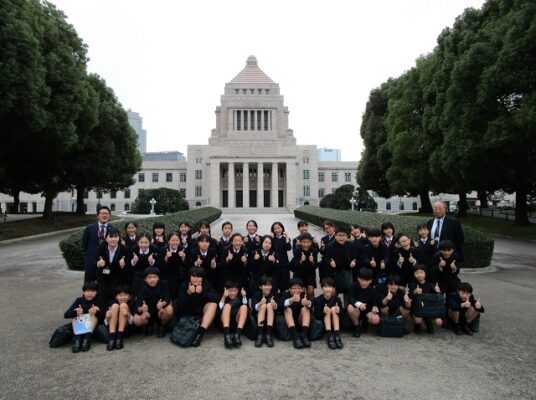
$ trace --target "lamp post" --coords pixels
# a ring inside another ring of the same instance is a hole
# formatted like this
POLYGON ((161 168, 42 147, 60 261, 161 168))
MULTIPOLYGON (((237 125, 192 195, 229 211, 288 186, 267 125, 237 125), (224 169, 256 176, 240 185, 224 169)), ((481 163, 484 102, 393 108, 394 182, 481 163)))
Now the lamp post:
POLYGON ((351 205, 352 207, 352 211, 354 211, 355 205, 357 201, 356 200, 353 196, 350 200, 351 205))
POLYGON ((71 212, 75 213, 75 208, 77 201, 77 197, 75 193, 71 199, 72 204, 72 208, 71 212))
POLYGON ((151 215, 155 215, 154 207, 157 202, 153 197, 149 202, 151 206, 150 216, 151 215))

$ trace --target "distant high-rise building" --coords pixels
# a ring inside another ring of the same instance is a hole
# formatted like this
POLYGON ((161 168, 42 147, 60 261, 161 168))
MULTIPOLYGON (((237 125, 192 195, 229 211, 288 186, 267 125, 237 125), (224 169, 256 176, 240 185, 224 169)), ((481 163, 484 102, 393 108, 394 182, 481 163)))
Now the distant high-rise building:
POLYGON ((323 161, 336 162, 341 161, 341 150, 339 149, 325 148, 319 148, 318 150, 317 148, 318 156, 318 161, 323 161))
POLYGON ((127 110, 129 124, 130 124, 137 134, 138 138, 137 146, 138 150, 142 155, 146 153, 147 139, 147 132, 142 126, 142 118, 139 113, 135 112, 130 109, 127 110))

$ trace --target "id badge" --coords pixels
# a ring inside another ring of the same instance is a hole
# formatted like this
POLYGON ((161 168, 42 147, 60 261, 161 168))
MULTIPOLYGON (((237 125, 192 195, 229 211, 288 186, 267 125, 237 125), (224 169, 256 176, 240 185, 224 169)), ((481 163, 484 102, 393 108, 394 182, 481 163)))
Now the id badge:
POLYGON ((109 268, 104 268, 106 269, 103 269, 102 273, 106 275, 109 275, 111 271, 109 268))

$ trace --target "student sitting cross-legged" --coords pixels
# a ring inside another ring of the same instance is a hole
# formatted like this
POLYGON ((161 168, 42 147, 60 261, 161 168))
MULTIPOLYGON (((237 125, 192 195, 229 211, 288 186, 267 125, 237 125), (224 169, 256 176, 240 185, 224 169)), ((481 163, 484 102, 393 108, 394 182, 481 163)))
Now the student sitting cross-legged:
MULTIPOLYGON (((83 292, 83 296, 76 299, 64 314, 64 318, 68 319, 72 319, 73 329, 74 332, 75 319, 85 314, 89 314, 91 321, 91 329, 94 330, 97 325, 100 309, 96 298, 97 292, 97 284, 94 282, 86 282, 83 286, 82 290, 83 292)), ((91 344, 91 333, 87 333, 85 334, 75 334, 73 341, 72 352, 77 353, 80 351, 89 351, 91 344)))
POLYGON ((238 283, 230 281, 224 282, 224 292, 218 306, 224 333, 224 343, 226 348, 239 347, 241 346, 241 334, 248 315, 248 303, 245 290, 241 288, 241 292, 239 296, 240 289, 238 283), (231 336, 231 328, 235 328, 235 333, 231 336))
POLYGON ((341 299, 336 294, 335 283, 332 277, 327 277, 322 279, 320 283, 323 293, 314 299, 314 315, 316 319, 323 321, 325 330, 328 333, 327 342, 329 349, 343 349, 343 344, 340 335, 340 314, 342 307, 341 299))

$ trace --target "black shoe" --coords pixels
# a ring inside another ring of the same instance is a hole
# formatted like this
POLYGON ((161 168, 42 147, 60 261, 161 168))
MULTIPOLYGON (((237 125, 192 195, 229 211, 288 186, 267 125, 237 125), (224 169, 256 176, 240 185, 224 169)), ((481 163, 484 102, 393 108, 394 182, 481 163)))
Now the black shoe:
POLYGON ((293 338, 293 342, 294 348, 298 349, 302 349, 304 348, 304 344, 302 341, 301 337, 298 335, 297 335, 293 338))
POLYGON ((407 335, 411 333, 411 331, 405 328, 404 329, 404 335, 407 335))
POLYGON ((117 338, 115 341, 115 350, 119 350, 123 349, 123 339, 121 338, 117 338))
POLYGON ((255 343, 255 347, 262 347, 263 341, 263 336, 262 334, 258 334, 256 337, 255 343))
POLYGON ((274 347, 274 341, 272 335, 269 333, 267 333, 265 337, 265 340, 268 347, 270 348, 274 347))
POLYGON ((473 336, 473 332, 471 331, 467 325, 464 324, 460 326, 461 332, 462 332, 467 335, 472 336, 473 336))
POLYGON ((357 324, 354 328, 353 335, 353 337, 358 338, 361 336, 361 327, 358 325, 357 324))
POLYGON ((157 335, 156 333, 157 338, 164 338, 166 334, 165 331, 165 327, 163 325, 159 324, 158 323, 157 330, 157 335))
POLYGON ((202 339, 202 335, 199 333, 197 333, 193 340, 191 344, 192 347, 199 347, 201 343, 202 339))
POLYGON ((422 328, 421 324, 414 324, 414 330, 415 334, 421 334, 422 332, 422 328))
POLYGON ((80 352, 81 348, 81 342, 82 342, 81 338, 77 337, 76 336, 73 342, 72 349, 73 354, 74 353, 76 353, 80 352))
POLYGON ((90 350, 91 346, 91 333, 90 335, 89 333, 84 335, 80 349, 81 351, 86 352, 90 350))
POLYGON ((460 325, 458 324, 454 324, 453 328, 453 332, 457 335, 462 335, 462 332, 460 330, 460 325))
POLYGON ((339 333, 335 333, 334 336, 334 341, 338 349, 342 349, 344 347, 339 333))
POLYGON ((362 322, 361 328, 361 332, 363 333, 367 333, 368 331, 368 320, 365 318, 362 322))
POLYGON ((308 348, 311 347, 311 343, 307 336, 307 333, 303 333, 301 336, 302 342, 304 346, 304 347, 308 348))
POLYGON ((230 334, 224 334, 224 344, 226 348, 232 348, 233 346, 233 340, 230 334))
POLYGON ((237 334, 235 333, 232 338, 233 343, 236 347, 240 347, 242 344, 240 334, 237 334))
POLYGON ((425 322, 426 330, 428 334, 434 334, 435 332, 434 327, 431 321, 427 319, 425 322))
POLYGON ((335 341, 334 336, 331 332, 329 335, 328 333, 327 344, 330 350, 331 349, 337 349, 337 346, 335 341))
POLYGON ((106 349, 109 351, 115 350, 114 349, 116 344, 115 339, 110 339, 107 345, 106 349))
POLYGON ((145 336, 149 336, 152 335, 153 331, 153 329, 152 325, 148 324, 143 327, 143 332, 145 336))

